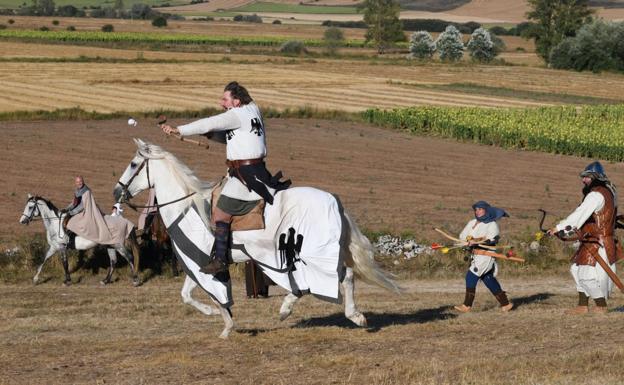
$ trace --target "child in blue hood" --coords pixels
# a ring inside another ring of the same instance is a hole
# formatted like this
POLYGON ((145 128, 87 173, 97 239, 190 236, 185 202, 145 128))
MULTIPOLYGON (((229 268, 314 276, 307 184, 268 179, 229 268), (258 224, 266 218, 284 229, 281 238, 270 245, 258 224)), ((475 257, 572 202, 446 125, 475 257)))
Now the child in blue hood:
MULTIPOLYGON (((474 300, 478 281, 481 280, 497 299, 501 307, 501 311, 506 312, 512 309, 513 305, 508 299, 506 294, 502 289, 496 277, 498 270, 497 264, 494 258, 489 256, 472 253, 470 257, 471 261, 470 267, 466 275, 466 290, 464 303, 453 308, 463 313, 471 311, 474 300)), ((508 214, 502 209, 494 207, 483 201, 479 201, 472 205, 474 212, 475 218, 468 222, 459 237, 463 241, 467 241, 470 246, 474 248, 479 248, 478 243, 486 245, 493 246, 498 244, 500 231, 496 221, 503 217, 508 217, 508 214)))

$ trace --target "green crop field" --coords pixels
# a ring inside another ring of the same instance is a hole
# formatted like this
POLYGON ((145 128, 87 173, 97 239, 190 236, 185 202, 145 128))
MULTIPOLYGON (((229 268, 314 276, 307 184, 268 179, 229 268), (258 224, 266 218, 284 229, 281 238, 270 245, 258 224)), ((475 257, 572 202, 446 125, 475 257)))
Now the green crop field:
POLYGON ((386 125, 416 133, 422 133, 473 141, 484 144, 598 158, 616 161, 624 161, 624 105, 601 105, 578 108, 570 106, 562 107, 548 107, 525 109, 502 109, 435 107, 425 107, 389 110, 368 109, 364 114, 369 122, 386 125))
POLYGON ((287 13, 316 14, 354 14, 359 13, 355 7, 331 6, 312 6, 296 4, 282 4, 266 2, 258 2, 250 4, 231 10, 233 12, 251 12, 260 13, 264 12, 287 13))
MULTIPOLYGON (((61 6, 72 5, 78 8, 89 7, 93 6, 110 7, 114 6, 115 0, 55 0, 55 4, 57 7, 61 6)), ((183 5, 190 4, 190 0, 124 0, 124 4, 126 8, 130 8, 133 4, 138 3, 147 4, 151 6, 159 6, 163 4, 176 5, 183 5)), ((32 0, 0 0, 0 8, 4 8, 15 9, 21 6, 26 5, 32 5, 32 0)))
MULTIPOLYGON (((68 42, 82 44, 119 42, 157 44, 198 44, 209 45, 278 46, 291 39, 286 37, 242 37, 187 34, 124 32, 77 31, 46 31, 24 30, 0 30, 0 39, 6 39, 26 41, 57 42, 64 43, 68 42)), ((361 47, 365 45, 364 40, 346 40, 343 45, 349 47, 361 47)), ((325 43, 320 39, 304 39, 303 42, 308 46, 321 46, 325 43)))

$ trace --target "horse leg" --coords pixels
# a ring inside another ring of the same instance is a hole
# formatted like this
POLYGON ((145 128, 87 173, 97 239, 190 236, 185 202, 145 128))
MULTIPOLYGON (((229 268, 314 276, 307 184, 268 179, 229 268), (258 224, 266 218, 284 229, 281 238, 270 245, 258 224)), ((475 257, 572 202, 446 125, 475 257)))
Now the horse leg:
POLYGON ((62 250, 61 253, 61 258, 65 274, 65 278, 63 284, 64 286, 68 286, 71 285, 71 280, 69 270, 68 258, 66 252, 66 250, 62 250))
POLYGON ((141 283, 134 265, 132 261, 132 255, 130 255, 128 251, 123 245, 120 245, 115 248, 117 252, 125 258, 129 265, 130 266, 133 279, 133 286, 137 287, 141 285, 141 283))
POLYGON ((196 300, 192 296, 192 291, 197 287, 197 283, 187 276, 184 282, 181 292, 182 299, 184 303, 193 306, 201 312, 206 315, 217 315, 217 310, 212 308, 212 307, 196 300))
POLYGON ((179 276, 179 272, 178 268, 177 259, 173 252, 171 248, 171 245, 166 242, 163 244, 163 248, 170 259, 171 263, 172 273, 175 277, 179 276))
POLYGON ((291 293, 290 293, 285 296, 285 297, 281 306, 280 311, 280 321, 283 321, 288 318, 291 314, 293 310, 293 308, 299 297, 298 297, 291 293))
POLYGON ((39 276, 41 272, 44 265, 49 258, 56 253, 57 249, 55 247, 51 246, 50 246, 46 253, 46 254, 43 261, 39 266, 37 269, 35 276, 33 278, 33 284, 37 284, 39 280, 39 276))
POLYGON ((354 298, 354 274, 352 268, 347 267, 345 277, 341 284, 343 290, 345 305, 345 316, 354 323, 358 326, 363 327, 367 326, 367 322, 365 316, 357 310, 354 298))
POLYGON ((223 307, 223 306, 211 297, 213 301, 217 306, 221 314, 224 321, 224 328, 222 332, 218 337, 222 339, 227 339, 230 333, 234 326, 234 322, 233 322, 231 314, 228 308, 223 307))
POLYGON ((107 248, 107 252, 109 257, 109 266, 106 277, 101 281, 100 282, 103 286, 112 282, 112 275, 114 270, 114 266, 117 260, 116 251, 114 248, 107 248))

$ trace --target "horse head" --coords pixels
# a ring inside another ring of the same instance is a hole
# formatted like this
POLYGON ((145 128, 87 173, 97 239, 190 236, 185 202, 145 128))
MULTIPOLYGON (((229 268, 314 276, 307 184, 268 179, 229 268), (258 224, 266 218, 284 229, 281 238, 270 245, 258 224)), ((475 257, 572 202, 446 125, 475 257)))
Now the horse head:
POLYGON ((135 156, 125 170, 118 181, 113 191, 114 199, 118 202, 125 202, 143 191, 152 187, 149 177, 149 162, 151 150, 149 144, 139 139, 133 139, 138 148, 135 156))
POLYGON ((27 226, 34 217, 40 216, 40 211, 38 207, 37 202, 38 197, 34 196, 29 193, 27 196, 27 200, 22 214, 18 222, 27 226))

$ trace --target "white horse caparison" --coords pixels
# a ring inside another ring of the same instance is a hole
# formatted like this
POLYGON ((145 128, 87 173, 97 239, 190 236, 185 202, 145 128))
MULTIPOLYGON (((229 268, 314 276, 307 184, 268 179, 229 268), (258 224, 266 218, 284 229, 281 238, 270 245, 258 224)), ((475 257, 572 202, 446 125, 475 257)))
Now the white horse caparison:
MULTIPOLYGON (((117 201, 121 198, 128 199, 150 188, 154 189, 158 201, 161 205, 160 213, 164 223, 168 228, 193 202, 204 211, 205 197, 209 197, 215 183, 201 182, 188 167, 183 164, 174 156, 158 146, 135 140, 139 150, 122 175, 113 192, 117 201), (193 191, 197 194, 189 196, 193 191)), ((344 214, 344 222, 348 228, 345 243, 340 245, 341 253, 345 255, 344 261, 346 272, 341 286, 345 303, 345 316, 359 326, 366 326, 366 318, 357 309, 354 298, 354 272, 369 282, 400 293, 400 289, 387 274, 374 263, 372 246, 367 238, 363 236, 351 219, 344 214)), ((192 305, 206 315, 215 314, 214 309, 191 298, 191 291, 199 285, 187 275, 181 294, 185 303, 192 305)), ((220 337, 227 338, 234 325, 229 308, 225 307, 211 297, 223 318, 225 325, 220 337)), ((284 320, 292 313, 294 304, 300 298, 290 292, 284 299, 280 309, 280 319, 284 320)), ((233 256, 235 264, 249 259, 243 256, 233 256)))
MULTIPOLYGON (((45 198, 28 194, 28 198, 22 215, 18 221, 22 224, 27 225, 35 218, 41 218, 45 228, 47 241, 49 246, 42 263, 37 269, 36 273, 33 279, 33 283, 37 284, 39 280, 39 276, 44 265, 48 259, 59 251, 61 258, 65 274, 64 285, 71 284, 66 248, 68 238, 61 224, 63 218, 68 214, 61 214, 51 201, 45 198)), ((115 245, 107 246, 107 250, 110 262, 106 278, 101 281, 102 284, 109 284, 111 280, 117 258, 116 253, 118 253, 126 259, 130 265, 133 277, 133 284, 136 286, 140 285, 140 281, 138 277, 132 261, 132 256, 122 243, 115 245)), ((78 236, 75 239, 75 244, 76 250, 87 250, 99 245, 97 243, 78 236)))

